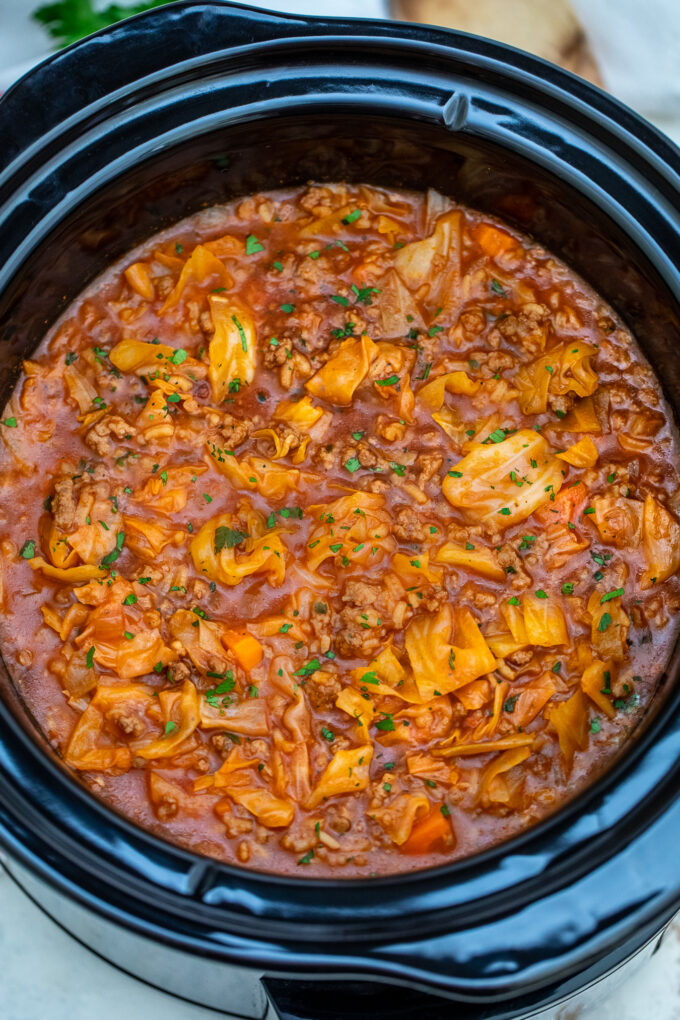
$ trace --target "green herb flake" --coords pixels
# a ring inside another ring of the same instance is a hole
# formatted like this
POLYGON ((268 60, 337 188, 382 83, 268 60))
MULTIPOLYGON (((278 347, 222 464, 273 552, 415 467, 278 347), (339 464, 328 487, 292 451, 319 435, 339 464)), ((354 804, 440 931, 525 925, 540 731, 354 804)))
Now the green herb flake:
POLYGON ((118 559, 123 547, 125 539, 125 532, 118 532, 116 538, 116 546, 113 551, 104 557, 101 562, 102 566, 109 566, 118 559))
POLYGON ((252 255, 260 252, 264 250, 264 246, 259 241, 255 235, 249 234, 246 239, 246 255, 252 255))
POLYGON ((600 604, 603 604, 615 598, 620 597, 624 595, 624 588, 619 588, 602 595, 600 600, 600 604))
POLYGON ((248 533, 242 532, 237 529, 233 529, 227 526, 220 526, 215 529, 214 550, 217 555, 223 548, 231 549, 234 548, 243 542, 249 537, 248 533))
POLYGON ((32 540, 25 541, 20 550, 19 554, 21 558, 29 560, 35 557, 36 542, 32 540))
POLYGON ((245 354, 248 350, 248 345, 246 335, 244 329, 237 316, 234 313, 231 317, 233 323, 236 325, 239 335, 242 349, 245 354))
POLYGON ((310 662, 300 668, 293 673, 294 676, 309 676, 321 668, 321 665, 318 658, 313 658, 310 662))

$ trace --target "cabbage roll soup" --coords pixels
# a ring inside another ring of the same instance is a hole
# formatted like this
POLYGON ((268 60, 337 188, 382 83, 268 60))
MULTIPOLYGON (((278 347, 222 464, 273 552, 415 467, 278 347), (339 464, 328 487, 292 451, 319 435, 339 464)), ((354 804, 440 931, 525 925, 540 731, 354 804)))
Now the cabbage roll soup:
POLYGON ((265 193, 201 212, 147 242, 107 271, 75 301, 28 361, 2 417, 1 434, 2 648, 20 695, 69 771, 114 809, 167 840, 226 862, 295 876, 376 876, 441 864, 489 847, 547 817, 612 763, 648 707, 675 640, 680 545, 677 438, 658 383, 622 321, 569 268, 524 235, 442 196, 339 184, 265 193))

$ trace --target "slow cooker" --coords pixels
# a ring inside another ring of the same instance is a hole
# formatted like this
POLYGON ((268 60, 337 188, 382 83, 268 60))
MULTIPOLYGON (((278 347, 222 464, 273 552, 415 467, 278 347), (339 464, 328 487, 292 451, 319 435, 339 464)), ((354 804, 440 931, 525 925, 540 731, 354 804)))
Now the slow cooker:
MULTIPOLYGON (((680 155, 670 142, 630 111, 588 83, 522 52, 472 36, 406 24, 279 16, 228 3, 183 2, 155 10, 93 36, 47 60, 15 85, 0 103, 0 324, 2 400, 10 394, 20 363, 76 294, 103 269, 142 239, 199 208, 278 185, 342 179, 418 189, 430 186, 514 224, 560 256, 594 286, 631 328, 661 380, 671 405, 680 411, 680 155)), ((613 768, 551 818, 489 852, 437 869, 373 880, 339 881, 283 878, 239 869, 191 854, 141 830, 95 799, 64 767, 30 717, 3 666, 0 705, 0 839, 11 875, 55 920, 92 949, 134 975, 192 1001, 251 1018, 263 1017, 269 1005, 285 1020, 348 1020, 353 1017, 489 1020, 530 1016, 579 992, 581 1002, 604 996, 623 962, 651 953, 680 902, 680 695, 676 649, 653 705, 613 768)))

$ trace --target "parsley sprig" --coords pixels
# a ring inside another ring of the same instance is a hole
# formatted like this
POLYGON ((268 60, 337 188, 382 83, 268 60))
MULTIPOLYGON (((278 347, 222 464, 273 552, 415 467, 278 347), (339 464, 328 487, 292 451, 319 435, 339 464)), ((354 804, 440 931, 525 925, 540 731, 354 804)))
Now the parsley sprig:
POLYGON ((164 5, 171 0, 149 0, 129 6, 124 6, 114 3, 99 11, 95 10, 93 0, 61 0, 57 2, 45 4, 34 11, 32 17, 43 26, 55 42, 55 48, 61 48, 70 45, 82 38, 132 16, 164 5))

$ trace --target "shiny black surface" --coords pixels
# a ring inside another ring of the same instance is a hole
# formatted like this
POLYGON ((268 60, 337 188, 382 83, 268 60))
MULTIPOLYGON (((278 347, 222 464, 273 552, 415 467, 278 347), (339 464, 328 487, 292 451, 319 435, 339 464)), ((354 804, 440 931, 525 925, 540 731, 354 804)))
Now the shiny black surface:
MULTIPOLYGON (((0 197, 0 399, 8 396, 20 363, 62 309, 111 261, 154 231, 202 207, 250 191, 306 181, 347 179, 414 188, 433 187, 518 225, 574 266, 618 311, 639 338, 677 413, 680 405, 679 153, 651 127, 585 82, 520 52, 470 36, 399 24, 286 18, 225 4, 197 3, 160 8, 58 54, 23 80, 0 102, 0 134, 4 144, 0 197)), ((485 855, 430 872, 370 881, 338 882, 276 878, 219 865, 157 840, 101 805, 68 774, 32 726, 6 678, 0 709, 0 842, 16 857, 62 891, 120 923, 195 953, 259 965, 272 974, 379 976, 469 1001, 470 1016, 500 1018, 567 992, 619 963, 655 933, 680 904, 680 802, 680 698, 676 653, 656 703, 631 749, 613 770, 551 820, 485 855)))

